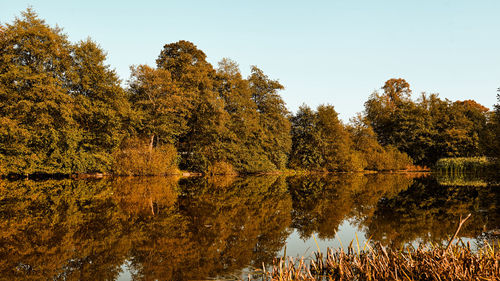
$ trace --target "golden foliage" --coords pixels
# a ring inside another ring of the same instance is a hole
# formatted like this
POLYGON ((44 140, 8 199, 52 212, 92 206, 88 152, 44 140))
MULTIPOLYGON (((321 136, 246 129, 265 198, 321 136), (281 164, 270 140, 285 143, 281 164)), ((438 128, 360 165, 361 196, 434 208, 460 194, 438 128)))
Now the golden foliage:
POLYGON ((210 175, 236 175, 237 173, 234 168, 231 164, 224 161, 218 161, 214 163, 208 168, 207 174, 210 175))
POLYGON ((140 176, 163 175, 174 174, 178 174, 177 164, 178 158, 177 151, 173 145, 163 145, 152 148, 144 141, 137 139, 131 139, 124 144, 121 149, 117 150, 113 155, 115 160, 114 169, 116 175, 140 176))

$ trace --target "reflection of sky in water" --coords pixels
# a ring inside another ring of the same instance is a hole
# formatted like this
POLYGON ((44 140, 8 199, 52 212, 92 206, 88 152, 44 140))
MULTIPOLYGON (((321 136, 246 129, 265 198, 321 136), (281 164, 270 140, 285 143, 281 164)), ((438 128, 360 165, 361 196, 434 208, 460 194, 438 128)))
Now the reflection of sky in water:
MULTIPOLYGON (((345 219, 339 227, 339 230, 333 239, 320 239, 316 233, 314 235, 316 242, 312 236, 307 239, 301 239, 299 233, 295 229, 286 240, 286 255, 292 257, 302 257, 309 258, 313 257, 313 253, 319 249, 324 253, 326 252, 328 248, 333 249, 339 249, 341 246, 340 242, 342 243, 342 247, 345 251, 352 240, 354 245, 356 245, 356 234, 357 234, 360 246, 362 248, 367 240, 364 233, 360 231, 357 227, 353 225, 345 219)), ((280 257, 284 255, 284 249, 279 252, 280 257)))
MULTIPOLYGON (((39 182, 13 182, 3 188, 4 204, 0 206, 0 223, 9 223, 22 235, 5 232, 7 239, 0 240, 0 258, 5 268, 27 261, 42 269, 57 251, 67 254, 68 267, 64 273, 75 274, 86 273, 88 269, 103 270, 92 274, 102 276, 109 268, 122 269, 116 280, 130 280, 137 274, 147 278, 149 274, 160 276, 174 272, 180 272, 179 278, 208 278, 216 273, 231 279, 243 279, 252 269, 250 265, 262 268, 262 262, 272 263, 272 258, 286 255, 292 257, 313 258, 313 253, 319 250, 324 254, 328 248, 336 250, 342 247, 345 251, 351 242, 357 253, 356 233, 362 249, 371 234, 372 241, 395 247, 411 244, 416 248, 421 243, 437 243, 445 246, 456 229, 460 215, 471 212, 472 216, 458 235, 474 249, 485 239, 495 239, 498 226, 498 190, 493 187, 442 187, 431 177, 413 178, 402 175, 346 175, 341 178, 290 178, 287 182, 275 178, 259 177, 236 180, 232 185, 214 189, 215 184, 198 181, 179 183, 166 178, 87 182, 83 181, 39 182), (28 252, 21 246, 41 243, 50 249, 46 258, 35 251, 28 252), (29 224, 25 223, 25 209, 33 210, 34 214, 48 212, 49 216, 32 216, 29 224), (28 233, 45 233, 44 241, 32 241, 28 233), (67 253, 64 246, 78 247, 83 252, 67 253), (48 243, 61 240, 59 233, 67 233, 64 244, 48 243), (89 261, 76 270, 74 260, 89 261), (153 247, 158 239, 166 239, 162 247, 153 247), (180 195, 175 192, 176 188, 184 188, 185 192, 180 195), (92 253, 85 252, 86 248, 92 247, 92 253), (157 211, 151 215, 152 205, 157 211), (216 268, 219 264, 230 268, 216 268), (47 234, 41 229, 51 229, 47 234), (109 255, 109 264, 104 260, 109 255), (262 187, 254 190, 250 186, 262 187)), ((61 259, 48 268, 48 274, 57 274, 65 260, 61 259)))
POLYGON ((122 272, 118 278, 117 277, 117 281, 127 281, 132 280, 132 277, 130 272, 128 268, 128 261, 121 266, 122 272))
MULTIPOLYGON (((344 220, 340 226, 334 238, 329 238, 323 239, 319 238, 317 233, 315 233, 310 237, 306 239, 301 238, 299 233, 295 228, 286 240, 286 248, 283 248, 277 253, 278 257, 285 255, 285 249, 286 251, 286 256, 289 257, 299 258, 303 257, 307 260, 314 259, 314 252, 317 252, 319 246, 319 248, 322 253, 326 253, 328 249, 336 250, 342 248, 346 251, 352 240, 352 246, 356 252, 357 250, 356 234, 357 235, 360 249, 362 250, 366 242, 370 243, 364 232, 348 220, 344 220)), ((132 280, 131 272, 129 270, 128 263, 124 263, 121 267, 123 271, 117 280, 120 281, 127 281, 132 280)), ((248 278, 248 276, 253 270, 249 268, 245 268, 238 273, 233 273, 233 276, 243 280, 248 278)), ((460 239, 466 244, 468 241, 473 249, 477 249, 477 244, 475 239, 462 237, 460 239)), ((420 238, 410 243, 413 247, 417 247, 423 242, 420 238)), ((458 243, 458 239, 453 242, 458 243)), ((445 245, 447 241, 442 241, 445 245)))
MULTIPOLYGON (((363 249, 368 240, 360 229, 347 220, 344 220, 334 238, 328 239, 323 239, 319 238, 317 233, 313 234, 316 240, 312 236, 306 239, 302 239, 295 228, 286 240, 286 256, 297 258, 303 257, 307 260, 314 258, 313 253, 318 251, 318 246, 322 253, 326 253, 328 249, 336 250, 342 248, 346 251, 351 241, 355 251, 357 251, 356 240, 356 233, 358 238, 360 249, 363 249)), ((127 281, 132 280, 131 272, 129 270, 128 263, 124 263, 121 267, 123 271, 117 279, 119 281, 127 281)), ((246 268, 239 273, 235 273, 236 277, 243 279, 247 279, 251 269, 246 268)), ((465 243, 469 242, 472 248, 476 248, 475 239, 461 237, 461 240, 465 243)), ((419 238, 411 243, 416 248, 422 241, 419 238)), ((276 255, 281 256, 285 256, 285 247, 276 255)))
MULTIPOLYGON (((367 240, 365 234, 347 220, 344 220, 342 224, 339 226, 339 230, 333 239, 319 239, 317 233, 313 234, 316 239, 317 244, 312 236, 307 239, 301 239, 299 233, 295 228, 286 241, 286 256, 291 257, 303 257, 307 259, 314 258, 313 254, 319 247, 322 253, 326 253, 327 249, 337 249, 341 248, 339 238, 345 251, 352 240, 354 248, 356 244, 356 233, 358 237, 360 248, 363 248, 367 240)), ((126 262, 122 267, 123 272, 122 273, 117 280, 120 281, 125 281, 132 280, 131 274, 128 268, 128 264, 126 262)), ((245 269, 237 275, 243 279, 246 279, 249 269, 245 269)), ((285 253, 285 247, 277 255, 282 257, 285 253)))

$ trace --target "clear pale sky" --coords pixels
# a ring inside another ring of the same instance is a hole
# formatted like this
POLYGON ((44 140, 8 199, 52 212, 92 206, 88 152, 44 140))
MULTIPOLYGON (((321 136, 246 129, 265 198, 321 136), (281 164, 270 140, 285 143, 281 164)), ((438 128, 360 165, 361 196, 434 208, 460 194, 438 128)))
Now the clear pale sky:
POLYGON ((125 81, 129 76, 129 66, 135 64, 153 64, 164 44, 182 40, 191 41, 207 54, 207 58, 214 66, 225 56, 238 62, 243 74, 247 76, 251 65, 256 65, 272 78, 277 79, 287 88, 281 93, 290 110, 295 111, 303 102, 313 107, 323 103, 333 104, 344 121, 363 110, 363 104, 371 93, 391 78, 405 78, 410 84, 415 98, 422 92, 439 93, 440 97, 455 100, 473 99, 490 108, 496 103, 496 90, 500 85, 500 0, 471 0, 371 1, 350 0, 314 1, 238 1, 234 0, 218 1, 102 1, 89 0, 83 1, 49 1, 0 0, 0 23, 9 23, 30 5, 50 25, 59 25, 74 43, 89 36, 108 52, 108 63, 125 81))

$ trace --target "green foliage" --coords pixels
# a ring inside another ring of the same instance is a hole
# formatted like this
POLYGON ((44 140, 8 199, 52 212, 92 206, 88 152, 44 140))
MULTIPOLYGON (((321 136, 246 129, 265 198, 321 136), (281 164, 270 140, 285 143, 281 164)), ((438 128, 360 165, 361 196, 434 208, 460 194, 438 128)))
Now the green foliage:
POLYGON ((139 119, 136 130, 143 137, 151 138, 152 146, 154 142, 158 145, 165 144, 178 144, 179 138, 187 131, 187 120, 190 114, 191 106, 189 97, 181 94, 180 90, 175 84, 169 71, 164 69, 154 69, 146 65, 141 65, 131 68, 132 73, 129 82, 129 99, 139 119))
POLYGON ((375 92, 365 104, 365 111, 366 117, 376 134, 379 141, 382 145, 391 145, 408 154, 417 164, 432 166, 439 158, 465 156, 470 157, 488 153, 494 138, 491 134, 488 109, 472 100, 452 102, 448 100, 440 100, 436 94, 429 95, 423 94, 417 102, 411 101, 409 85, 404 79, 391 79, 386 82, 382 94, 375 92))
POLYGON ((205 59, 205 54, 190 42, 182 41, 165 45, 157 61, 157 68, 141 65, 133 67, 128 90, 124 91, 114 71, 104 64, 106 56, 97 44, 89 39, 72 45, 58 28, 51 28, 29 8, 21 18, 1 29, 0 46, 2 50, 0 72, 0 98, 1 102, 0 127, 0 168, 2 174, 63 173, 111 171, 127 174, 154 174, 163 173, 164 168, 150 168, 162 163, 146 163, 142 145, 123 144, 121 150, 116 150, 126 138, 149 139, 149 151, 161 150, 173 144, 180 153, 182 169, 203 172, 213 169, 216 163, 227 163, 241 173, 257 173, 286 167, 290 145, 288 112, 277 90, 284 88, 277 81, 271 80, 258 68, 253 67, 251 77, 243 79, 236 64, 228 60, 222 61, 217 72, 205 59), (135 159, 150 167, 136 168, 123 157, 133 153, 135 159))
POLYGON ((153 148, 150 147, 147 141, 142 141, 138 139, 132 139, 125 142, 122 146, 122 148, 116 151, 113 156, 115 160, 113 167, 114 173, 118 175, 139 176, 165 175, 170 174, 176 174, 179 172, 177 168, 178 160, 177 152, 174 146, 170 144, 160 145, 153 148))
POLYGON ((252 90, 248 79, 243 79, 237 64, 229 59, 223 59, 219 64, 217 71, 217 79, 218 91, 224 102, 225 106, 225 110, 230 116, 227 126, 230 132, 228 135, 228 143, 226 146, 226 161, 230 162, 236 170, 242 173, 254 173, 272 171, 276 169, 275 165, 271 160, 270 156, 265 152, 266 146, 266 140, 269 136, 264 133, 264 129, 261 122, 261 112, 259 112, 256 102, 253 98, 252 90))
POLYGON ((0 158, 3 174, 62 173, 108 171, 112 161, 110 154, 116 148, 127 133, 123 128, 123 120, 128 118, 129 113, 127 101, 116 74, 104 64, 105 54, 94 42, 87 40, 73 46, 59 28, 51 28, 29 8, 11 24, 5 25, 0 35, 0 158))
POLYGON ((317 142, 319 138, 318 132, 316 126, 316 113, 309 107, 305 105, 302 105, 297 112, 291 119, 292 127, 291 126, 292 142, 292 146, 289 164, 292 168, 314 170, 321 169, 321 165, 323 160, 323 157, 317 146, 317 142))
POLYGON ((207 172, 208 175, 235 175, 236 173, 233 166, 230 164, 226 162, 220 161, 213 163, 209 168, 207 172))
MULTIPOLYGON (((494 113, 472 100, 452 102, 423 94, 417 103, 410 99, 410 85, 403 79, 389 79, 382 88, 383 93, 375 92, 365 104, 365 116, 360 116, 348 125, 343 125, 332 105, 321 105, 314 111, 303 105, 293 117, 279 93, 284 87, 276 80, 271 79, 259 68, 252 66, 250 76, 243 78, 236 63, 224 58, 215 69, 206 59, 206 55, 191 42, 183 41, 165 44, 156 61, 156 68, 145 65, 132 66, 128 89, 123 89, 115 71, 105 64, 106 54, 96 43, 89 39, 72 44, 59 28, 50 27, 29 8, 11 23, 0 26, 0 174, 38 174, 102 172, 120 171, 125 174, 165 174, 164 163, 147 162, 143 151, 170 151, 172 145, 178 151, 180 168, 187 170, 212 173, 217 166, 230 166, 238 173, 255 173, 277 171, 290 167, 301 170, 328 171, 395 170, 412 167, 412 158, 417 164, 432 165, 441 157, 497 156, 500 146, 500 104, 494 113), (130 152, 146 166, 143 171, 123 158, 130 152), (148 139, 148 143, 125 148, 131 144, 122 142, 127 139, 148 139)), ((169 156, 177 153, 169 153, 165 163, 175 163, 169 156)))
POLYGON ((351 120, 351 124, 346 126, 341 123, 333 107, 329 105, 320 105, 315 113, 308 107, 303 105, 291 119, 292 123, 292 137, 293 143, 289 166, 296 169, 339 171, 385 170, 403 170, 412 167, 412 159, 406 154, 391 146, 383 147, 378 143, 376 135, 370 125, 360 116, 351 120))
POLYGON ((12 25, 7 24, 0 35, 0 114, 2 119, 1 142, 1 152, 6 172, 25 174, 36 172, 72 171, 73 166, 78 164, 75 160, 78 154, 76 149, 81 138, 81 132, 74 128, 78 126, 72 116, 73 101, 68 93, 69 86, 67 79, 71 77, 71 73, 67 74, 66 70, 71 70, 71 55, 70 44, 59 29, 47 26, 44 21, 39 19, 33 11, 29 9, 22 13, 22 18, 17 18, 12 25))
POLYGON ((360 153, 351 150, 351 140, 348 132, 339 119, 334 107, 330 105, 320 105, 314 113, 308 106, 302 105, 296 115, 291 118, 292 124, 292 138, 293 142, 290 163, 290 167, 298 169, 320 170, 337 171, 352 171, 363 170, 366 165, 360 153))
POLYGON ((226 163, 241 173, 253 173, 269 171, 285 167, 288 159, 290 140, 288 114, 283 101, 276 91, 283 88, 277 81, 270 80, 261 70, 253 66, 251 76, 247 79, 243 79, 235 62, 224 59, 216 70, 207 62, 205 54, 191 42, 181 41, 165 45, 157 60, 157 70, 146 66, 140 66, 132 69, 132 78, 129 83, 130 99, 140 118, 137 130, 141 135, 151 137, 151 147, 155 138, 157 143, 165 142, 174 144, 181 155, 181 168, 193 171, 212 173, 217 163, 226 163))
POLYGON ((215 79, 215 70, 206 60, 206 55, 191 42, 181 41, 165 45, 157 60, 157 67, 167 71, 171 74, 173 85, 179 90, 187 104, 180 106, 186 106, 191 110, 187 120, 187 130, 180 138, 178 149, 182 157, 181 168, 201 172, 206 171, 212 162, 223 160, 225 147, 229 132, 226 125, 229 118, 228 114, 224 109, 224 101, 219 98, 219 94, 216 90, 215 79))
POLYGON ((277 80, 272 80, 254 65, 251 70, 251 74, 248 79, 250 86, 252 98, 256 105, 259 118, 260 129, 255 133, 260 135, 259 143, 262 151, 277 169, 284 169, 288 162, 288 157, 292 144, 290 133, 291 127, 289 119, 289 112, 286 107, 285 103, 278 93, 278 91, 284 88, 277 80))
MULTIPOLYGON (((497 157, 500 166, 500 94, 497 94, 497 99, 498 103, 495 105, 495 109, 494 114, 492 119, 493 121, 491 127, 493 132, 492 137, 493 135, 492 147, 493 149, 489 151, 493 151, 492 155, 497 157)), ((500 88, 498 90, 500 93, 500 88)))
POLYGON ((351 119, 351 122, 348 127, 354 150, 360 154, 366 162, 365 166, 367 170, 383 171, 384 170, 405 170, 411 168, 413 165, 413 160, 405 153, 400 151, 393 146, 389 145, 384 147, 377 142, 377 136, 372 128, 366 119, 359 115, 355 118, 351 119))

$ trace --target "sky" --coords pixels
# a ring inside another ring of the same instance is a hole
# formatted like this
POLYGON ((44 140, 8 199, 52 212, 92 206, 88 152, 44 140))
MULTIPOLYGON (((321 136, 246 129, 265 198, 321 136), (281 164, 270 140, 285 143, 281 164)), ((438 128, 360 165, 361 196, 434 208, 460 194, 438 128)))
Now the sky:
POLYGON ((438 93, 440 97, 455 100, 473 99, 491 109, 496 102, 496 91, 500 84, 500 0, 419 0, 390 0, 270 1, 213 0, 209 1, 118 1, 88 0, 84 1, 58 0, 32 1, 16 0, 0 0, 0 24, 10 23, 30 5, 49 25, 61 27, 73 43, 90 37, 108 53, 107 62, 125 82, 129 78, 131 65, 147 64, 152 66, 164 45, 181 40, 191 41, 207 54, 207 60, 215 66, 223 58, 230 58, 238 63, 244 76, 249 74, 251 65, 256 65, 271 78, 279 80, 286 88, 281 93, 289 109, 294 112, 304 103, 312 107, 322 104, 333 104, 341 119, 345 121, 363 111, 365 102, 373 91, 380 89, 386 80, 393 78, 403 78, 410 83, 415 100, 421 92, 438 93))

